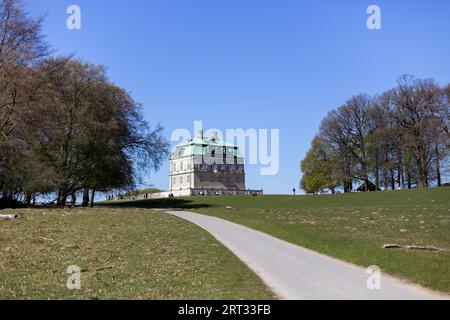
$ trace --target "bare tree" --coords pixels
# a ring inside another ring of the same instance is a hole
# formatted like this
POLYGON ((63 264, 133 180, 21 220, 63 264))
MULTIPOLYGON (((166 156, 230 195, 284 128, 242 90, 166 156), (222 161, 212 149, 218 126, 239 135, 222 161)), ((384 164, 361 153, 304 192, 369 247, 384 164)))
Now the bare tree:
MULTIPOLYGON (((351 192, 353 181, 358 180, 364 181, 367 192, 373 179, 377 191, 383 185, 385 190, 398 188, 427 187, 433 184, 442 185, 442 165, 448 162, 450 145, 449 118, 450 85, 441 89, 434 80, 425 80, 415 79, 411 76, 405 75, 400 77, 395 88, 373 98, 362 94, 351 98, 341 107, 330 112, 322 122, 318 138, 330 148, 335 163, 329 176, 340 178, 345 192, 351 192)), ((330 168, 321 167, 325 162, 315 161, 314 172, 328 172, 330 168)), ((309 165, 312 159, 306 159, 305 163, 309 165)), ((303 186, 307 187, 307 181, 303 179, 303 186)))
POLYGON ((34 19, 26 15, 20 0, 2 0, 0 4, 0 117, 0 141, 8 140, 11 134, 20 121, 22 113, 26 110, 29 104, 33 99, 39 87, 39 82, 34 81, 35 71, 32 67, 48 54, 48 46, 42 41, 41 30, 42 18, 34 19))
POLYGON ((436 121, 436 115, 439 109, 439 100, 440 88, 433 80, 416 80, 411 76, 404 75, 399 79, 397 87, 393 90, 394 98, 397 110, 396 114, 400 125, 404 128, 406 136, 404 142, 410 142, 409 146, 412 151, 419 177, 418 178, 420 187, 428 188, 430 180, 433 161, 433 157, 435 153, 433 141, 436 121))
POLYGON ((392 97, 391 92, 388 91, 373 99, 373 103, 368 112, 369 124, 370 131, 368 137, 369 147, 372 166, 372 170, 377 188, 381 188, 381 175, 383 178, 383 182, 384 188, 387 189, 389 185, 389 177, 388 172, 392 172, 392 151, 396 141, 393 136, 393 132, 395 125, 393 122, 392 97))
POLYGON ((344 188, 344 192, 351 192, 353 188, 352 168, 353 164, 352 160, 352 156, 348 148, 350 141, 350 137, 345 129, 345 128, 342 116, 337 110, 332 110, 322 122, 319 135, 324 143, 328 144, 333 151, 335 155, 336 170, 335 174, 342 182, 344 188))
MULTIPOLYGON (((34 19, 26 15, 21 0, 1 0, 0 5, 0 192, 5 200, 11 204, 20 183, 24 178, 20 176, 19 169, 15 170, 15 166, 19 165, 17 162, 20 154, 26 154, 27 150, 24 138, 28 130, 25 120, 30 112, 30 105, 36 100, 43 85, 42 79, 34 67, 48 52, 47 46, 42 40, 40 32, 42 18, 34 19)), ((19 164, 23 165, 21 169, 30 168, 30 165, 19 164)))

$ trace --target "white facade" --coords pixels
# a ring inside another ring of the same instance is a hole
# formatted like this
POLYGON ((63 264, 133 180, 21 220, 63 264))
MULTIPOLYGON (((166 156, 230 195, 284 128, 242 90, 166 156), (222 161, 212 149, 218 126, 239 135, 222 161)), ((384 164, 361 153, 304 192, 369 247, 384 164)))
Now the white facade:
POLYGON ((198 132, 196 139, 188 141, 176 147, 170 158, 169 191, 179 191, 191 189, 219 190, 246 190, 245 183, 245 177, 244 160, 236 146, 217 140, 217 134, 213 134, 212 138, 205 138, 202 132, 198 132))

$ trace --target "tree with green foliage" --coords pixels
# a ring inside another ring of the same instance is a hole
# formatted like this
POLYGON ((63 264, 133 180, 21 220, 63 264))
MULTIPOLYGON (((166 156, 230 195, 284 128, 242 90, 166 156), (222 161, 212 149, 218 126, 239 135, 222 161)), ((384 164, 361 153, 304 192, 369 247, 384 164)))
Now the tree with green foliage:
POLYGON ((54 195, 56 204, 64 206, 69 198, 75 203, 77 193, 83 191, 83 205, 93 204, 96 191, 109 191, 115 189, 128 189, 134 186, 143 173, 148 174, 154 169, 158 169, 168 153, 168 143, 162 135, 162 126, 152 127, 144 118, 141 106, 123 89, 110 82, 103 66, 96 65, 71 57, 50 57, 47 45, 42 41, 41 28, 42 18, 33 19, 25 13, 20 0, 0 0, 0 192, 0 207, 7 207, 31 204, 33 199, 41 195, 54 195))
MULTIPOLYGON (((49 167, 53 168, 52 182, 57 191, 57 204, 65 205, 68 197, 82 190, 90 190, 90 204, 93 205, 95 192, 129 187, 133 185, 140 169, 159 168, 168 151, 167 141, 161 136, 162 127, 151 128, 144 119, 140 107, 127 92, 108 81, 104 67, 94 65, 68 57, 48 60, 48 64, 57 65, 57 70, 48 76, 47 96, 41 110, 40 144, 42 147, 41 158, 49 167)), ((85 195, 83 203, 85 206, 88 199, 85 195)))
POLYGON ((373 184, 375 190, 405 188, 441 186, 446 175, 444 167, 450 159, 449 108, 450 85, 442 88, 433 80, 416 79, 408 75, 403 75, 399 79, 395 88, 373 98, 363 94, 355 95, 342 106, 329 112, 322 122, 318 138, 323 146, 322 148, 331 150, 334 165, 330 167, 322 164, 315 166, 316 157, 327 161, 326 157, 317 157, 318 143, 314 142, 312 148, 305 159, 301 169, 305 174, 301 184, 307 192, 317 192, 323 189, 328 176, 341 183, 345 192, 352 192, 354 182, 362 182, 366 191, 370 191, 369 186, 373 184))
POLYGON ((319 193, 324 193, 328 188, 334 195, 335 190, 338 185, 337 180, 333 175, 333 169, 336 164, 334 160, 334 156, 333 151, 324 144, 320 137, 315 137, 305 158, 301 163, 301 171, 303 172, 303 176, 301 180, 300 186, 305 192, 314 194, 319 193))

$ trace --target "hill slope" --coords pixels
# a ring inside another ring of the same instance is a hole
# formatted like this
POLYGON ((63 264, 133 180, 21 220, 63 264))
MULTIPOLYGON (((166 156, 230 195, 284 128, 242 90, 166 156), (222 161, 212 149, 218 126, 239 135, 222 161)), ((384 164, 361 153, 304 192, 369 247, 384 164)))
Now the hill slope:
POLYGON ((446 252, 438 252, 396 249, 383 249, 383 245, 392 243, 406 245, 424 245, 450 249, 450 188, 436 189, 336 195, 332 196, 296 196, 232 197, 196 197, 180 199, 170 199, 115 203, 115 205, 146 207, 162 207, 189 210, 222 218, 259 230, 296 244, 363 266, 378 265, 383 271, 444 292, 450 292, 450 254, 446 252), (226 209, 231 206, 234 210, 226 209))
POLYGON ((7 210, 20 216, 16 220, 0 220, 0 299, 270 299, 275 297, 261 280, 229 251, 205 231, 183 220, 151 210, 97 208, 93 209, 37 210, 7 210), (67 290, 66 283, 69 276, 65 270, 73 264, 85 270, 81 275, 81 290, 67 290))

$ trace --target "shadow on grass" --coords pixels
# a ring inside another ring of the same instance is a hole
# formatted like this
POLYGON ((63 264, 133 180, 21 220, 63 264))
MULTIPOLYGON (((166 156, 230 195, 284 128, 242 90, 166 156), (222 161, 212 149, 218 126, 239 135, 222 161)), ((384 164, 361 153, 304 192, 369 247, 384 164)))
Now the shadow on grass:
POLYGON ((211 205, 190 201, 192 200, 169 198, 159 199, 139 200, 133 201, 115 202, 111 202, 97 203, 96 206, 113 207, 137 208, 164 209, 191 209, 204 208, 211 207, 211 205))

